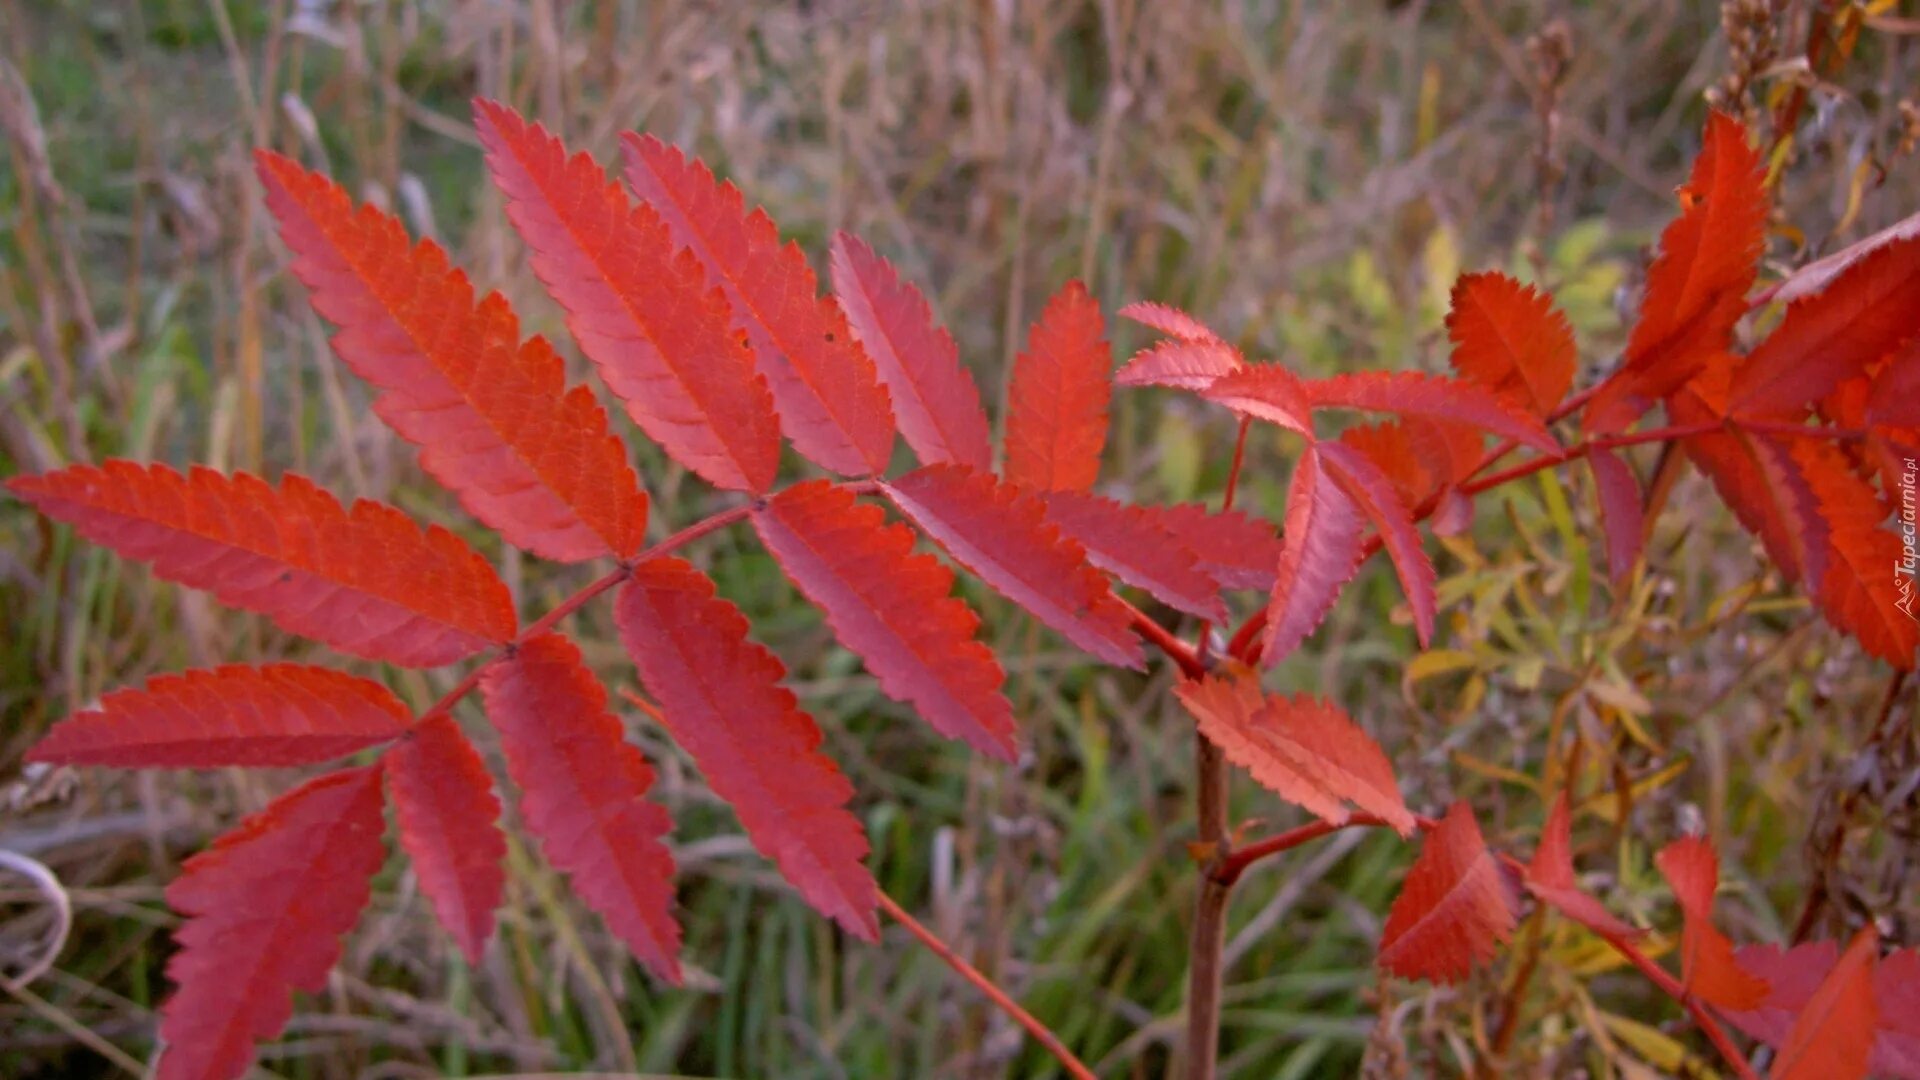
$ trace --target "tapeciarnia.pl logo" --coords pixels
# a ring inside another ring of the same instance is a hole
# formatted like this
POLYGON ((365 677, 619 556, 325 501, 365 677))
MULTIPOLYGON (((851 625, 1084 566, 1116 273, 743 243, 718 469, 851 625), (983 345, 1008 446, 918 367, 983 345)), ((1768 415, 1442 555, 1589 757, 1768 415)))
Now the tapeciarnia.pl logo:
POLYGON ((1920 614, 1916 614, 1916 570, 1920 565, 1920 557, 1916 551, 1917 546, 1916 535, 1920 529, 1916 523, 1916 478, 1920 471, 1916 466, 1916 459, 1906 458, 1901 479, 1901 500, 1899 532, 1902 543, 1902 557, 1895 565, 1895 581, 1899 596, 1896 605, 1910 618, 1920 621, 1920 614))

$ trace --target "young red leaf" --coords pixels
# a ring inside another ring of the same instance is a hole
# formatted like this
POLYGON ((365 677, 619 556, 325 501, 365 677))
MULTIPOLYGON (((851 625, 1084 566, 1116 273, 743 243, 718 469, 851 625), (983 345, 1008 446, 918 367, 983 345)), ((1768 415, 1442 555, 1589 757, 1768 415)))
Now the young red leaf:
POLYGON ((266 615, 290 632, 314 638, 342 651, 403 666, 428 667, 449 663, 514 637, 516 619, 510 594, 488 564, 459 538, 435 525, 424 532, 393 507, 363 499, 344 509, 334 496, 303 477, 288 473, 277 488, 245 472, 228 477, 197 466, 184 476, 165 466, 108 460, 102 467, 78 466, 8 481, 8 488, 48 516, 69 523, 83 536, 128 558, 150 563, 156 576, 213 592, 224 603, 266 615))
POLYGON ((1381 412, 1467 426, 1515 440, 1546 453, 1556 453, 1560 448, 1538 418, 1475 384, 1419 372, 1358 372, 1302 382, 1302 393, 1313 408, 1342 408, 1381 412))
POLYGON ((1270 591, 1283 546, 1272 524, 1232 509, 1212 513, 1198 503, 1167 506, 1144 506, 1139 508, 1195 556, 1200 568, 1214 578, 1220 588, 1270 591))
POLYGON ((1872 923, 1862 928, 1802 1009, 1789 1032, 1770 1075, 1771 1080, 1856 1080, 1866 1076, 1874 1044, 1877 1016, 1874 975, 1878 941, 1872 923))
POLYGON ((1290 482, 1283 538, 1268 607, 1262 659, 1272 665, 1293 652, 1318 626, 1361 564, 1363 518, 1354 499, 1326 474, 1320 451, 1322 444, 1312 444, 1298 460, 1290 482))
POLYGON ((30 761, 77 765, 183 768, 272 767, 316 764, 394 739, 405 731, 410 718, 407 708, 381 684, 325 668, 281 663, 252 667, 235 665, 155 677, 140 689, 109 692, 100 703, 57 724, 27 755, 30 761))
MULTIPOLYGON (((1741 967, 1766 981, 1770 988, 1766 1001, 1753 1011, 1728 1011, 1727 1019, 1751 1036, 1775 1048, 1784 1047, 1795 1024, 1833 971, 1842 951, 1831 939, 1805 942, 1787 949, 1772 945, 1749 945, 1736 950, 1737 960, 1741 967)), ((1867 1071, 1873 1075, 1920 1080, 1920 949, 1909 948, 1891 953, 1874 966, 1872 982, 1876 1027, 1862 1039, 1871 1045, 1867 1071)))
POLYGON ((1192 342, 1226 345, 1225 339, 1190 314, 1172 306, 1150 301, 1136 301, 1121 308, 1117 315, 1158 331, 1174 338, 1192 342))
POLYGON ((1243 670, 1235 674, 1179 683, 1175 692, 1207 738, 1219 746, 1229 761, 1246 769, 1262 786, 1336 826, 1349 820, 1348 803, 1385 820, 1403 836, 1411 836, 1417 822, 1405 805, 1390 763, 1376 742, 1334 705, 1304 696, 1265 695, 1253 673, 1243 670))
POLYGON ((547 633, 520 645, 511 655, 485 669, 480 683, 486 714, 500 734, 510 776, 520 791, 520 815, 552 866, 567 874, 577 893, 656 977, 678 986, 681 931, 674 917, 673 857, 661 839, 671 828, 667 812, 643 799, 655 776, 640 751, 625 740, 620 722, 607 709, 607 694, 570 640, 547 633))
POLYGON ((1436 612, 1436 577, 1408 508, 1400 501, 1390 482, 1363 454, 1335 441, 1319 445, 1327 473, 1378 528, 1409 602, 1418 638, 1423 647, 1430 641, 1436 612))
POLYGON ((704 164, 653 137, 628 133, 622 139, 626 178, 632 190, 662 218, 676 246, 690 250, 704 268, 707 285, 726 295, 735 329, 744 333, 773 394, 785 432, 800 454, 844 476, 885 472, 895 434, 892 409, 873 362, 851 331, 839 305, 819 295, 815 275, 797 244, 781 244, 775 222, 761 209, 747 213, 741 193, 731 184, 720 182, 704 164))
POLYGON ((166 888, 166 902, 187 920, 174 936, 179 949, 168 963, 167 976, 178 988, 163 1006, 159 1036, 165 1045, 156 1073, 157 1080, 233 1080, 248 1071, 256 1043, 279 1035, 292 1015, 291 991, 320 992, 340 954, 339 939, 353 926, 370 897, 370 880, 384 860, 384 816, 378 768, 368 767, 326 774, 282 795, 184 864, 182 875, 166 888))
POLYGON ((882 486, 890 501, 964 567, 1081 648, 1107 662, 1137 669, 1145 666, 1140 644, 1131 632, 1128 612, 1111 594, 1105 578, 1088 563, 1085 549, 1045 521, 1045 509, 1040 499, 994 477, 952 465, 926 466, 882 486))
POLYGON ((518 547, 550 559, 573 561, 607 555, 630 556, 642 543, 648 507, 619 439, 609 433, 604 411, 586 387, 566 388, 563 361, 542 338, 520 343, 518 320, 504 297, 490 292, 477 306, 467 278, 430 239, 413 245, 397 219, 367 206, 357 211, 342 187, 277 155, 261 150, 256 165, 283 240, 296 254, 293 269, 307 286, 315 309, 342 328, 332 341, 341 360, 379 391, 373 410, 404 438, 422 448, 421 467, 460 497, 463 507, 518 547))
POLYGON ((1655 858, 1658 867, 1669 883, 1683 914, 1682 957, 1682 981, 1686 992, 1715 1005, 1729 1010, 1746 1010, 1758 1007, 1767 998, 1767 984, 1739 967, 1730 942, 1712 921, 1712 903, 1718 880, 1718 857, 1711 841, 1700 837, 1685 837, 1664 847, 1655 858))
POLYGON ((1450 311, 1446 323, 1453 346, 1450 363, 1461 376, 1540 418, 1549 415, 1569 390, 1575 373, 1576 352, 1572 329, 1565 315, 1553 307, 1552 298, 1503 274, 1486 272, 1461 276, 1452 291, 1450 311))
POLYGON ((935 322, 927 300, 884 259, 853 234, 842 231, 834 236, 830 274, 835 292, 854 333, 874 363, 881 383, 888 391, 901 433, 923 464, 951 462, 984 471, 991 469, 991 445, 988 421, 975 381, 961 362, 952 334, 935 322))
POLYGON ((1797 439, 1791 450, 1813 491, 1826 532, 1827 557, 1814 594, 1824 615, 1833 625, 1856 637, 1867 651, 1902 669, 1913 669, 1920 646, 1920 622, 1914 617, 1911 592, 1901 592, 1901 573, 1888 570, 1904 566, 1907 549, 1893 530, 1883 527, 1887 511, 1871 485, 1854 472, 1845 456, 1830 443, 1797 439))
POLYGON ((1662 233, 1657 257, 1649 269, 1644 301, 1620 367, 1588 402, 1582 421, 1589 432, 1618 431, 1630 425, 1652 402, 1676 391, 1728 345, 1730 331, 1745 309, 1745 295, 1752 286, 1765 245, 1765 227, 1770 205, 1760 161, 1739 121, 1716 111, 1709 119, 1701 152, 1682 191, 1684 210, 1662 233))
POLYGON ((401 844, 411 859, 422 891, 472 967, 477 966, 494 926, 494 913, 504 895, 506 842, 497 825, 502 809, 481 756, 447 713, 427 716, 381 758, 397 819, 401 844))
POLYGON ((1202 393, 1205 398, 1243 415, 1268 422, 1310 438, 1314 438, 1310 412, 1311 406, 1303 381, 1287 368, 1277 364, 1251 365, 1212 381, 1202 393))
POLYGON ((734 807, 749 838, 811 905, 863 940, 878 941, 877 888, 863 861, 870 848, 859 820, 845 808, 853 787, 820 747, 821 729, 780 683, 786 672, 776 656, 748 638, 748 622, 734 605, 716 598, 714 584, 690 564, 670 557, 641 563, 618 597, 615 618, 621 637, 673 738, 691 755, 716 794, 734 807))
POLYGON ((838 639, 863 659, 889 697, 911 704, 938 732, 1006 761, 1015 759, 1015 728, 1011 707, 1001 692, 1004 675, 991 649, 974 639, 980 620, 964 601, 950 595, 955 575, 934 556, 913 553, 914 535, 905 525, 887 525, 881 508, 858 503, 850 492, 821 480, 793 486, 757 508, 753 520, 762 540, 791 580, 824 611, 838 639))
POLYGON ((585 153, 569 158, 559 140, 497 103, 482 100, 475 104, 475 120, 493 179, 507 199, 507 216, 532 250, 532 265, 549 292, 568 313, 568 325, 581 348, 642 430, 678 462, 719 487, 760 492, 770 487, 779 463, 779 425, 765 380, 754 371, 753 357, 731 328, 725 299, 709 291, 698 264, 678 251, 656 211, 634 206, 585 153))
POLYGON ((1031 491, 1085 491, 1095 483, 1108 430, 1108 405, 1111 394, 1111 355, 1099 306, 1079 281, 1070 281, 1049 302, 1029 331, 1027 349, 1016 358, 1009 391, 1003 472, 1007 480, 1031 491))
POLYGON ((1200 568, 1196 555, 1160 525, 1157 519, 1145 509, 1086 492, 1055 491, 1042 495, 1047 522, 1058 528, 1064 536, 1084 546, 1089 562, 1172 606, 1213 622, 1223 622, 1229 617, 1216 581, 1200 568))
POLYGON ((1419 855, 1390 910, 1382 937, 1378 963, 1386 970, 1402 977, 1448 983, 1463 979, 1475 965, 1493 957, 1497 943, 1508 939, 1516 920, 1512 898, 1497 861, 1487 847, 1470 807, 1464 801, 1455 803, 1438 825, 1428 832, 1419 855))
POLYGON ((1605 448, 1593 448, 1586 453, 1598 496, 1610 578, 1617 584, 1628 580, 1639 558, 1644 542, 1645 528, 1643 502, 1639 482, 1630 466, 1613 451, 1605 448))
POLYGON ((1220 378, 1242 369, 1244 365, 1238 351, 1227 345, 1218 342, 1173 340, 1159 343, 1134 355, 1114 376, 1114 383, 1124 386, 1160 386, 1202 392, 1220 378))
POLYGON ((1618 919, 1577 884, 1572 861, 1570 803, 1564 791, 1556 800, 1544 827, 1538 847, 1524 877, 1524 885, 1535 897, 1602 936, 1627 940, 1639 937, 1644 932, 1618 919))

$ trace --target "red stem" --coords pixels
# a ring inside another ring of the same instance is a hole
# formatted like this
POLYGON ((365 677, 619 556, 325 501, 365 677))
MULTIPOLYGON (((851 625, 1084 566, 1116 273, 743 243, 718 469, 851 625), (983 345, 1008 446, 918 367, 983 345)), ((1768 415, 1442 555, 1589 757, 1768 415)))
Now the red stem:
POLYGON ((1018 1023, 1059 1062, 1069 1075, 1077 1080, 1097 1080, 1096 1074, 1073 1054, 1049 1028, 1029 1013, 985 975, 969 963, 932 932, 907 913, 886 892, 880 892, 877 897, 880 908, 903 926, 927 948, 965 980, 976 988, 998 1008, 1018 1023))

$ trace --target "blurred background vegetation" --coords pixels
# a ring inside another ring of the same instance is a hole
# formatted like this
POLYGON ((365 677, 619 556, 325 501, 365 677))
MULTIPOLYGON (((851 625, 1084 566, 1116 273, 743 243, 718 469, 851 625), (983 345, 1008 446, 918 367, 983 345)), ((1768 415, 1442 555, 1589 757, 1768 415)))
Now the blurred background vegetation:
MULTIPOLYGON (((479 283, 511 295, 532 331, 567 338, 486 182, 465 109, 473 94, 498 96, 603 156, 623 129, 646 129, 704 155, 819 260, 832 229, 859 231, 924 287, 993 398, 1044 296, 1077 275, 1109 306, 1147 297, 1190 307, 1256 353, 1312 370, 1443 366, 1445 296, 1459 271, 1499 266, 1555 289, 1594 372, 1616 355, 1645 262, 1714 97, 1745 114, 1775 153, 1780 209, 1769 265, 1780 271, 1920 209, 1920 17, 1892 2, 1633 0, 1610 2, 783 2, 650 4, 629 0, 0 0, 0 470, 8 475, 112 456, 313 475, 342 493, 391 500, 497 554, 526 612, 542 610, 590 573, 516 558, 436 492, 333 357, 263 213, 247 153, 271 145, 319 167, 452 248, 479 283), (1824 11, 1832 47, 1807 63, 1809 21, 1824 11), (1790 142, 1775 110, 1803 100, 1790 142)), ((1920 766, 1911 699, 1783 585, 1697 477, 1673 487, 1643 575, 1619 591, 1594 572, 1596 516, 1584 475, 1548 475, 1481 500, 1477 528, 1438 550, 1447 625, 1422 655, 1379 565, 1270 684, 1334 696, 1381 737, 1420 810, 1471 797, 1492 840, 1531 848, 1550 731, 1584 739, 1582 860, 1615 907, 1656 928, 1676 923, 1650 852, 1685 828, 1710 828, 1727 857, 1721 916, 1737 940, 1784 940, 1799 921, 1830 934, 1877 913, 1883 934, 1912 944, 1920 911, 1920 766)), ((845 940, 791 897, 658 729, 627 715, 676 820, 689 986, 653 987, 529 849, 516 844, 501 935, 477 970, 459 961, 396 858, 331 981, 262 1060, 272 1075, 328 1079, 575 1072, 749 1077, 1046 1076, 1052 1063, 892 926, 880 949, 845 940)), ((1160 1076, 1178 1033, 1191 902, 1190 727, 1165 694, 1170 676, 1103 672, 981 594, 1031 751, 1014 769, 974 760, 884 699, 741 532, 697 552, 785 661, 856 787, 881 885, 997 978, 1108 1077, 1160 1076)), ((0 500, 0 846, 50 866, 77 913, 57 966, 28 987, 0 980, 0 1075, 27 1078, 136 1074, 150 1047, 172 919, 159 896, 183 857, 293 781, 289 774, 45 772, 20 759, 48 724, 115 686, 183 667, 314 651, 88 547, 0 500)), ((1371 952, 1409 850, 1354 831, 1267 864, 1240 887, 1233 913, 1223 1075, 1702 1075, 1708 1067, 1677 1013, 1574 929, 1529 923, 1538 968, 1517 994, 1511 964, 1444 990, 1379 982, 1371 952)), ((1128 499, 1217 499, 1234 430, 1222 415, 1155 391, 1121 397, 1105 484, 1128 499)), ((663 535, 724 503, 629 432, 663 535)), ((44 896, 0 872, 0 974, 30 961, 49 925, 44 896)), ((1277 517, 1293 446, 1264 436, 1251 449, 1249 503, 1277 517)), ((573 626, 612 686, 633 685, 602 611, 573 626)), ((1241 781, 1233 811, 1280 828, 1300 815, 1241 781)), ((449 675, 370 671, 425 704, 449 675)))

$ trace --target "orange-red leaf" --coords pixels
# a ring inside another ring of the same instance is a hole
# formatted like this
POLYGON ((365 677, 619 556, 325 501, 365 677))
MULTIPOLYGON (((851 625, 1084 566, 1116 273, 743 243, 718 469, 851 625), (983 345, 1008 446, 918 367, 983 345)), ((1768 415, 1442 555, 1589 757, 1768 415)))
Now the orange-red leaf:
POLYGON ((1597 491, 1610 577, 1615 583, 1626 582, 1638 560, 1644 543, 1644 505, 1639 482, 1630 466, 1614 451, 1601 447, 1588 450, 1587 456, 1597 491))
POLYGON ((295 766, 323 762, 394 739, 405 731, 410 718, 406 707, 382 685, 335 670, 281 662, 257 667, 234 665, 156 677, 140 688, 110 692, 94 707, 58 723, 29 753, 27 760, 74 765, 187 768, 295 766))
POLYGON ((821 730, 780 683, 786 672, 774 654, 748 639, 748 622, 734 605, 716 598, 714 584, 689 563, 669 557, 641 563, 618 597, 615 619, 622 639, 672 736, 693 758, 716 794, 733 806, 751 841, 815 908, 860 938, 878 940, 877 888, 863 861, 870 849, 860 822, 845 808, 853 787, 820 747, 821 730))
POLYGON ((1161 342, 1134 355, 1114 376, 1114 383, 1124 386, 1159 386, 1196 391, 1204 390, 1220 378, 1240 370, 1244 365, 1237 350, 1223 343, 1207 341, 1188 341, 1176 339, 1161 342))
POLYGON ((559 140, 500 104, 477 101, 474 115, 493 179, 506 198, 509 219, 532 250, 532 265, 546 287, 568 314, 568 326, 583 351, 641 429, 677 461, 719 487, 760 492, 771 486, 779 461, 779 425, 765 380, 755 372, 752 356, 730 326, 725 298, 710 292, 697 262, 677 250, 658 214, 649 207, 634 207, 596 162, 583 153, 569 158, 559 140))
POLYGON ((1644 932, 1618 919, 1577 884, 1572 861, 1570 804, 1564 791, 1556 800, 1543 830, 1538 847, 1524 877, 1524 886, 1537 898, 1603 936, 1627 940, 1641 936, 1644 932))
POLYGON ((168 963, 167 976, 178 988, 162 1008, 160 1036, 165 1045, 156 1073, 157 1080, 233 1080, 247 1071, 257 1042, 277 1036, 292 1015, 292 990, 321 991, 340 954, 340 939, 353 925, 370 898, 370 880, 384 860, 382 798, 378 768, 370 767, 325 774, 281 796, 185 863, 182 875, 166 888, 167 903, 187 920, 174 936, 179 949, 168 963))
POLYGON ((1451 361, 1455 371, 1536 416, 1545 417, 1563 400, 1575 374, 1576 349, 1572 329, 1565 315, 1554 308, 1551 297, 1496 271, 1463 275, 1453 288, 1447 326, 1453 345, 1451 361))
POLYGON ((1741 1011, 1758 1007, 1766 998, 1768 985, 1741 968, 1735 959, 1731 943, 1712 921, 1712 903, 1718 880, 1718 856, 1711 841, 1700 837, 1685 837, 1669 844, 1656 855, 1656 864, 1669 883, 1683 914, 1682 957, 1682 983, 1686 992, 1722 1008, 1741 1011))
POLYGON ((1742 415, 1799 415, 1806 407, 1828 395, 1847 378, 1867 373, 1869 366, 1920 334, 1920 236, 1891 243, 1869 254, 1847 268, 1825 290, 1793 302, 1782 321, 1735 372, 1731 392, 1731 410, 1742 415))
POLYGON ((949 331, 935 322, 928 302, 913 284, 900 278, 894 268, 859 238, 844 231, 834 236, 830 277, 839 302, 889 394, 900 431, 921 462, 928 464, 950 462, 985 471, 991 468, 991 446, 988 422, 974 378, 960 361, 958 349, 949 331))
POLYGON ((961 565, 1087 652, 1108 662, 1137 669, 1143 666, 1141 646, 1131 633, 1128 612, 1111 594, 1104 577, 1088 563, 1085 549, 1045 521, 1045 508, 1039 498, 986 474, 953 465, 927 466, 883 485, 887 496, 919 529, 943 547, 961 565))
POLYGON ((1865 649, 1899 668, 1913 669, 1920 646, 1920 619, 1916 619, 1911 574, 1900 572, 1911 550, 1893 530, 1883 527, 1887 510, 1871 485, 1854 472, 1845 457, 1829 442, 1797 439, 1791 450, 1816 498, 1828 553, 1814 593, 1824 616, 1835 626, 1857 638, 1865 649))
POLYGON ((100 467, 78 466, 8 481, 9 489, 48 516, 72 525, 81 535, 130 559, 148 562, 159 577, 212 592, 226 604, 267 615, 283 628, 356 655, 416 668, 446 664, 514 637, 516 619, 510 594, 488 564, 459 538, 436 525, 424 531, 391 506, 361 499, 347 510, 329 493, 303 477, 288 473, 277 488, 245 472, 228 477, 198 466, 184 476, 164 466, 110 460, 100 467))
POLYGON ((1789 1032, 1770 1073, 1771 1080, 1857 1080, 1867 1075, 1878 1019, 1874 979, 1878 940, 1871 922, 1862 928, 1802 1009, 1789 1032))
POLYGON ((1253 417, 1312 438, 1311 405, 1303 381, 1288 369, 1278 364, 1258 364, 1249 366, 1214 380, 1201 392, 1204 397, 1244 416, 1253 417))
POLYGON ((1215 580, 1202 569, 1195 554, 1164 528, 1149 510, 1086 492, 1055 491, 1043 495, 1047 521, 1059 529, 1064 536, 1084 546, 1089 562, 1170 605, 1217 623, 1229 617, 1215 580))
POLYGON ((1408 508, 1400 500, 1389 481, 1365 455, 1339 442, 1328 442, 1319 447, 1328 474, 1362 510, 1380 532, 1408 600, 1419 641, 1423 646, 1430 640, 1436 612, 1436 577, 1408 508))
POLYGON ((1389 972, 1404 977, 1447 983, 1464 978, 1475 964, 1491 959, 1499 942, 1507 940, 1516 921, 1512 897, 1496 860, 1487 847, 1470 807, 1464 801, 1455 803, 1444 818, 1427 834, 1421 851, 1389 913, 1382 937, 1378 963, 1389 972))
POLYGON ((456 494, 470 513, 525 550, 563 562, 635 552, 643 540, 648 507, 619 439, 609 433, 605 413, 588 389, 566 387, 563 361, 542 338, 520 343, 518 321, 505 298, 490 292, 477 306, 465 273, 452 267, 444 251, 430 239, 413 245, 397 219, 367 206, 357 211, 340 186, 271 152, 259 152, 256 165, 285 243, 297 254, 292 268, 306 285, 315 309, 342 328, 332 341, 340 359, 380 392, 372 407, 402 437, 422 448, 421 467, 456 494))
POLYGON ((1872 235, 1795 270, 1770 293, 1775 302, 1790 302, 1821 293, 1831 286, 1840 275, 1868 255, 1898 241, 1920 237, 1920 211, 1872 235))
POLYGON ((1117 312, 1119 316, 1141 324, 1180 340, 1226 345, 1225 339, 1192 315, 1173 306, 1150 301, 1137 301, 1126 305, 1117 312))
MULTIPOLYGON (((1718 493, 1746 529, 1760 538, 1769 554, 1789 581, 1807 580, 1817 584, 1825 568, 1826 527, 1819 513, 1816 496, 1788 446, 1779 440, 1732 427, 1726 431, 1687 437, 1682 443, 1692 461, 1708 476, 1718 493)), ((1723 419, 1710 390, 1697 384, 1679 392, 1668 400, 1669 413, 1676 424, 1689 425, 1723 419)))
POLYGON ((1342 408, 1382 412, 1468 426, 1516 441, 1551 454, 1560 448, 1538 418, 1476 384, 1418 372, 1358 372, 1302 382, 1302 391, 1312 408, 1342 408))
POLYGON ((1148 506, 1139 508, 1194 555, 1201 569, 1213 577, 1221 589, 1271 590, 1282 546, 1273 524, 1234 510, 1211 512, 1199 504, 1180 504, 1171 506, 1148 506))
POLYGON ((1318 445, 1311 445, 1297 462, 1290 482, 1283 537, 1268 608, 1262 658, 1270 665, 1292 653, 1318 626, 1361 564, 1363 518, 1353 497, 1327 475, 1318 445))
POLYGON ((1417 821, 1404 804, 1391 764, 1377 743, 1334 705, 1302 695, 1291 697, 1264 694, 1252 673, 1244 670, 1227 676, 1213 675, 1199 681, 1183 681, 1175 691, 1206 737, 1220 747, 1227 759, 1245 769, 1267 789, 1336 826, 1349 820, 1348 803, 1383 819, 1404 836, 1412 834, 1417 821))
MULTIPOLYGON (((1834 972, 1842 950, 1835 941, 1818 939, 1785 949, 1771 945, 1742 946, 1735 955, 1743 968, 1769 982, 1768 1000, 1755 1010, 1728 1012, 1727 1018, 1746 1033, 1776 1048, 1784 1047, 1797 1020, 1805 1014, 1816 993, 1834 972)), ((1873 1032, 1855 1035, 1872 1046, 1866 1069, 1871 1075, 1920 1080, 1920 949, 1908 948, 1893 952, 1875 965, 1871 979, 1876 1023, 1873 1032)))
POLYGON ((487 716, 499 732, 510 776, 520 792, 520 815, 552 866, 567 874, 575 890, 650 971, 668 983, 679 984, 681 931, 673 916, 675 861, 661 838, 671 829, 666 811, 644 800, 655 776, 639 750, 625 740, 620 722, 607 709, 607 694, 570 641, 556 634, 544 634, 520 645, 512 654, 484 670, 480 684, 487 716))
POLYGON ((1111 394, 1111 355, 1099 306, 1079 281, 1071 281, 1053 297, 1029 331, 1027 349, 1016 358, 1009 394, 1006 424, 1004 476, 1029 491, 1086 490, 1096 481, 1108 427, 1107 407, 1111 394))
POLYGON ((424 719, 381 759, 395 810, 401 844, 412 861, 422 891, 472 967, 477 966, 494 926, 494 913, 504 893, 506 842, 497 825, 502 809, 481 756, 448 714, 439 712, 424 719))
POLYGON ((825 613, 840 642, 863 659, 889 697, 911 704, 942 735, 963 740, 978 750, 1010 762, 1015 756, 1015 730, 1011 707, 1000 691, 1005 677, 991 649, 975 639, 980 619, 964 601, 951 595, 954 574, 934 556, 914 553, 914 534, 904 525, 886 523, 881 508, 858 503, 850 492, 821 480, 792 486, 756 509, 753 520, 761 537, 791 580, 825 613))
POLYGON ((895 434, 889 397, 871 359, 851 331, 839 305, 819 295, 815 275, 797 245, 781 244, 776 225, 761 208, 748 213, 738 188, 718 180, 704 164, 656 138, 628 133, 622 139, 628 185, 663 219, 675 245, 691 251, 705 270, 706 283, 726 295, 735 329, 745 334, 779 411, 783 430, 803 456, 844 475, 868 475, 886 470, 895 434))
POLYGON ((1684 210, 1662 233, 1658 255, 1648 271, 1645 298, 1620 367, 1588 402, 1582 421, 1589 432, 1617 431, 1631 424, 1653 401, 1675 392, 1727 345, 1731 329, 1745 309, 1745 295, 1752 286, 1765 245, 1765 227, 1770 205, 1759 158, 1739 121, 1716 111, 1709 119, 1701 152, 1682 191, 1684 210))

